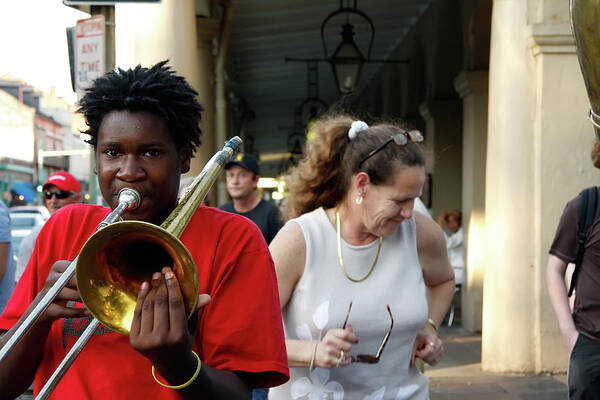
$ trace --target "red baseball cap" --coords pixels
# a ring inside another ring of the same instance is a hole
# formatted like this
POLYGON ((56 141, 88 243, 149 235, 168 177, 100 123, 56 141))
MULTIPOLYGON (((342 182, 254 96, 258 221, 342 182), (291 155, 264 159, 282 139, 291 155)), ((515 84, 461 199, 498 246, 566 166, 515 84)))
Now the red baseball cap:
POLYGON ((77 179, 67 172, 63 171, 59 171, 49 176, 43 186, 43 189, 46 190, 48 186, 53 185, 64 191, 71 191, 80 194, 80 184, 77 179))

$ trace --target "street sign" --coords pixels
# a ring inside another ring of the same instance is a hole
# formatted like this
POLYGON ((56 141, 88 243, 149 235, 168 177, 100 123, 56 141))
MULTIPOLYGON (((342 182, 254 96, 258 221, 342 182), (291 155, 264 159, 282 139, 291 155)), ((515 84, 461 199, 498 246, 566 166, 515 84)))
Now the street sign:
POLYGON ((91 18, 77 21, 75 32, 75 87, 78 99, 82 97, 85 89, 91 86, 93 80, 101 76, 105 73, 105 19, 103 15, 97 15, 91 18))
POLYGON ((81 0, 76 0, 72 1, 68 0, 63 0, 63 4, 68 6, 89 5, 113 5, 121 3, 146 3, 159 2, 162 0, 116 0, 112 1, 100 0, 87 0, 89 1, 81 0))

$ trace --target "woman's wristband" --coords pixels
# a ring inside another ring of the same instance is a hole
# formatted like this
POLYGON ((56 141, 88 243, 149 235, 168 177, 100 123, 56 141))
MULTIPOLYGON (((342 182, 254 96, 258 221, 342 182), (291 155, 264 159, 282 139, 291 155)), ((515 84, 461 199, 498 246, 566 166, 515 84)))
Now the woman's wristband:
POLYGON ((430 324, 434 329, 437 332, 439 328, 438 327, 438 326, 432 318, 428 318, 426 322, 430 324))
POLYGON ((180 385, 168 385, 163 383, 158 380, 155 374, 155 369, 152 365, 152 375, 155 381, 160 385, 166 388, 178 390, 186 387, 193 383, 198 376, 201 369, 202 364, 200 359, 197 353, 192 350, 192 354, 193 353, 197 360, 197 366, 196 370, 191 378, 186 382, 180 385))

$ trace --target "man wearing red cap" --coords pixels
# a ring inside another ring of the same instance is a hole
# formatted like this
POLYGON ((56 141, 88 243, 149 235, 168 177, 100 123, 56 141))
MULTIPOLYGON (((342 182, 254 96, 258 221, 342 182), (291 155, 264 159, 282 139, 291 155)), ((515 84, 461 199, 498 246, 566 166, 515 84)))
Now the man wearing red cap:
POLYGON ((49 176, 43 187, 44 204, 52 214, 62 207, 66 205, 80 202, 80 184, 77 179, 73 177, 70 173, 63 171, 59 171, 49 176))
MULTIPOLYGON (((80 182, 68 172, 60 171, 49 176, 43 186, 43 198, 44 204, 51 214, 55 213, 59 209, 67 205, 80 202, 80 182)), ((33 228, 29 235, 24 238, 20 246, 15 274, 15 283, 19 280, 24 271, 33 251, 37 237, 43 226, 43 224, 33 228)))

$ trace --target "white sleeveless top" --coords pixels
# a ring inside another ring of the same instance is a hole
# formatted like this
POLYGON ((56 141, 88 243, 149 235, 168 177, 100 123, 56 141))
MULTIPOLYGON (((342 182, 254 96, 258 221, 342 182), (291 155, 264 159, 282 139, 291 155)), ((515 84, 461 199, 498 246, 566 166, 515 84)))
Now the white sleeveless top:
MULTIPOLYGON (((345 277, 339 263, 336 232, 323 209, 319 208, 289 222, 298 223, 303 231, 306 245, 306 260, 303 274, 282 313, 286 338, 310 341, 320 340, 330 328, 342 328, 351 300, 353 304, 348 322, 360 341, 352 347, 351 355, 376 353, 391 323, 386 305, 390 306, 394 321, 392 333, 378 364, 353 363, 345 367, 328 369, 316 368, 310 374, 307 367, 291 367, 289 383, 270 389, 269 400, 308 399, 312 400, 331 399, 357 399, 380 400, 429 399, 428 379, 413 366, 409 367, 413 346, 417 332, 425 323, 428 313, 423 276, 417 254, 416 225, 412 218, 401 223, 393 234, 383 238, 379 259, 371 275, 364 281, 356 283, 345 277)), ((342 240, 342 253, 347 273, 356 280, 364 277, 371 267, 377 251, 378 239, 365 246, 352 246, 342 240)))

